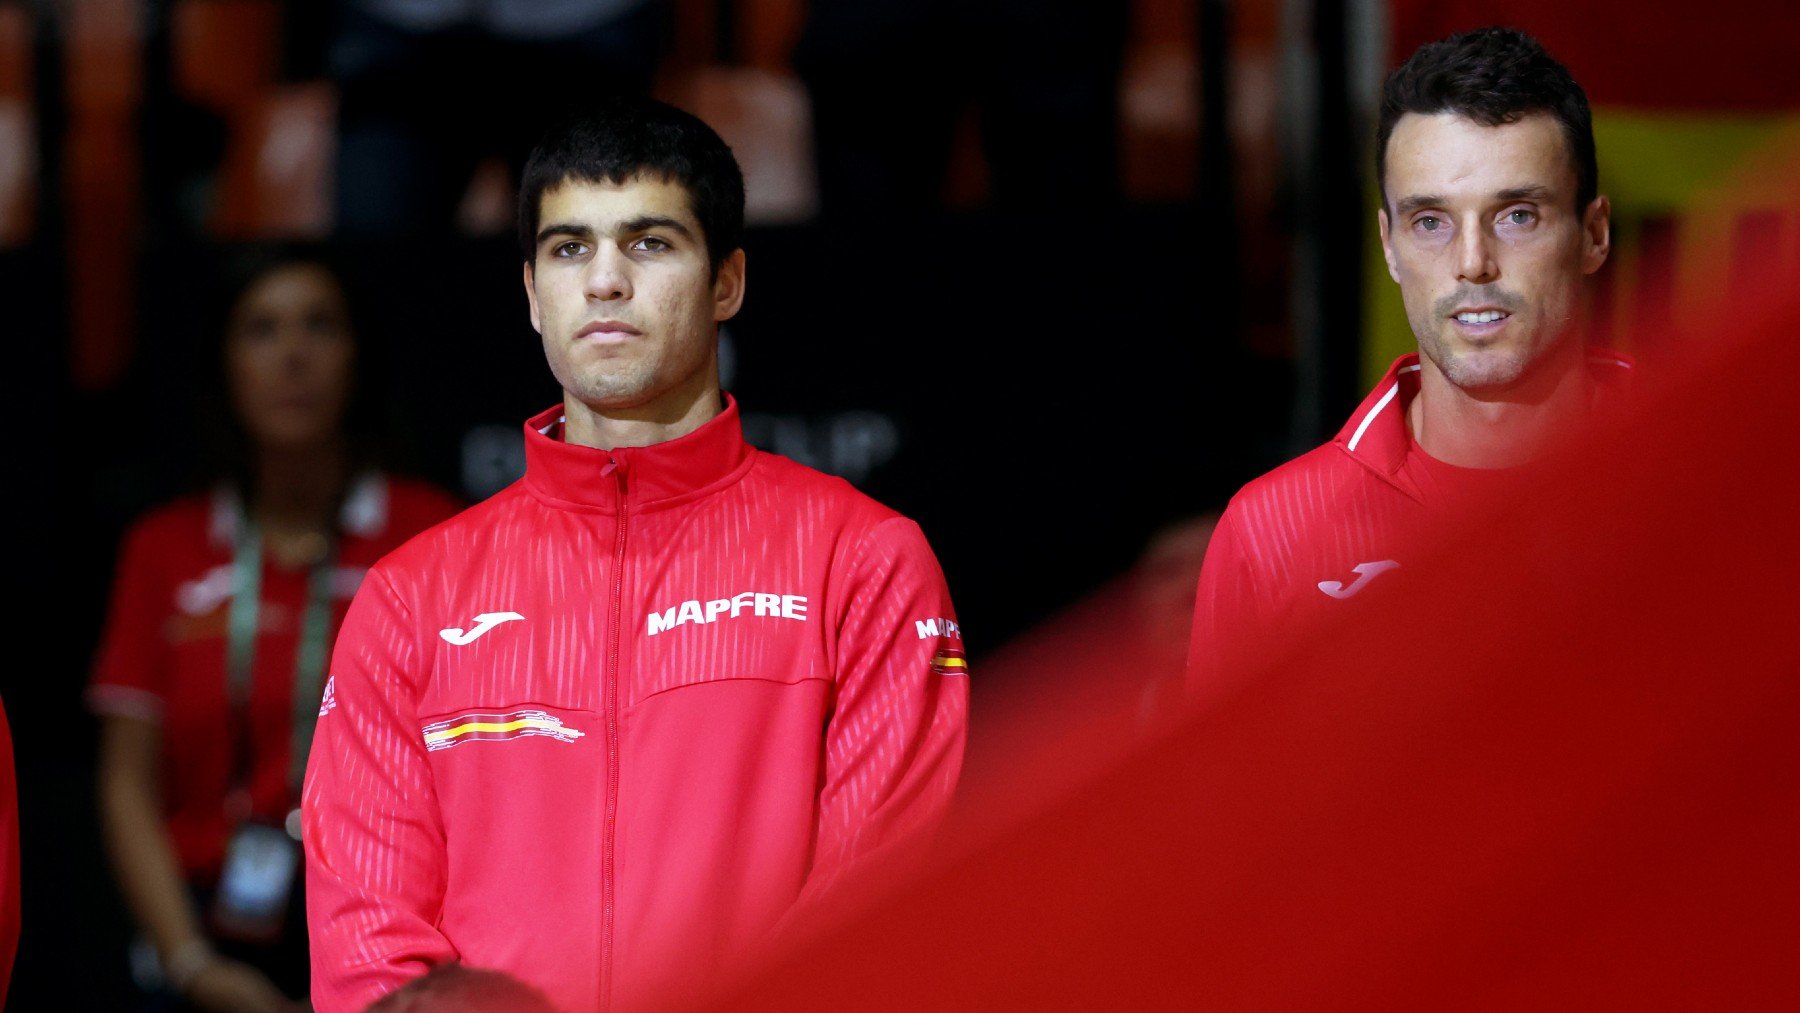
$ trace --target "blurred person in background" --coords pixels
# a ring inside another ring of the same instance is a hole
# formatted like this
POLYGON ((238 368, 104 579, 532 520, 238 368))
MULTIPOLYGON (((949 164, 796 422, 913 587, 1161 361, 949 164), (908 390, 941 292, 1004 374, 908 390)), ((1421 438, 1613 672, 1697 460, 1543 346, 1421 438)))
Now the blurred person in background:
POLYGON ((218 481, 208 492, 179 499, 140 518, 125 538, 88 698, 100 718, 99 793, 104 846, 143 943, 133 958, 149 1009, 270 1010, 302 1007, 288 998, 306 995, 308 962, 300 889, 298 792, 334 631, 366 568, 407 538, 455 512, 459 504, 431 487, 381 473, 363 421, 372 391, 358 383, 359 345, 344 282, 324 260, 304 251, 281 251, 245 264, 219 330, 218 481))
POLYGON ((1588 347, 1577 321, 1582 288, 1611 252, 1610 203, 1600 192, 1589 102, 1570 72, 1526 33, 1487 27, 1420 47, 1384 84, 1377 138, 1378 225, 1388 272, 1397 284, 1420 351, 1399 358, 1333 440, 1249 484, 1234 497, 1212 535, 1200 574, 1187 675, 1194 703, 1206 703, 1227 690, 1229 675, 1253 666, 1267 637, 1285 623, 1381 597, 1406 581, 1406 560, 1393 558, 1394 544, 1425 520, 1463 500, 1504 495, 1515 471, 1565 441, 1628 380, 1631 361, 1616 353, 1588 347))
POLYGON ((338 21, 326 64, 340 91, 337 193, 339 232, 350 237, 390 237, 450 230, 476 167, 486 159, 503 158, 516 181, 523 157, 544 127, 579 102, 610 94, 645 95, 673 34, 672 0, 339 0, 338 21))

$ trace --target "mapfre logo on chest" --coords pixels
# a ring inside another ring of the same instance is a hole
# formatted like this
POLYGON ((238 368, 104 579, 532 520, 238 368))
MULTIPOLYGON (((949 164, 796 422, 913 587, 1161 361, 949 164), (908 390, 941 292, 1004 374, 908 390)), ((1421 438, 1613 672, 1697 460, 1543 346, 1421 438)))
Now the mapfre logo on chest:
POLYGON ((653 636, 683 624, 708 624, 724 619, 734 619, 746 614, 752 616, 807 621, 808 597, 758 592, 741 592, 731 597, 706 601, 690 600, 662 611, 653 611, 647 615, 647 635, 653 636))

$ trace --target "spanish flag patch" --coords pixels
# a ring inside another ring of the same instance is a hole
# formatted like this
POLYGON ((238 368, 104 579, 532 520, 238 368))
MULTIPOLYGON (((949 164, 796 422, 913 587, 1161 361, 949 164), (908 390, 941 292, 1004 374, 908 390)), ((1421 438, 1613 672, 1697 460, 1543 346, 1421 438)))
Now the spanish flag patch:
POLYGON ((939 647, 931 662, 931 669, 941 675, 968 675, 966 658, 961 648, 948 645, 944 645, 939 647))
POLYGON ((528 709, 502 713, 486 712, 470 712, 423 726, 425 745, 429 751, 443 750, 467 741, 503 741, 528 737, 546 737, 565 742, 572 742, 584 735, 582 731, 565 726, 562 720, 541 709, 528 709))

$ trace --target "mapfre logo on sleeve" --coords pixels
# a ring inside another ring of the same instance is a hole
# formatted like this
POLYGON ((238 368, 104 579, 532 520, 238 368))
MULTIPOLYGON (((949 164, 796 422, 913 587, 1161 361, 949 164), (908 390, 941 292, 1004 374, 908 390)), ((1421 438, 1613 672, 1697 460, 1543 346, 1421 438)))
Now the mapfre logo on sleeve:
POLYGON ((961 643, 962 638, 959 625, 954 621, 940 616, 928 619, 914 621, 915 630, 920 640, 937 639, 939 642, 930 663, 931 670, 941 675, 968 675, 967 661, 961 643))
POLYGON ((915 620, 914 624, 919 639, 923 640, 935 637, 942 637, 961 641, 960 627, 955 621, 944 618, 932 618, 923 620, 915 620))

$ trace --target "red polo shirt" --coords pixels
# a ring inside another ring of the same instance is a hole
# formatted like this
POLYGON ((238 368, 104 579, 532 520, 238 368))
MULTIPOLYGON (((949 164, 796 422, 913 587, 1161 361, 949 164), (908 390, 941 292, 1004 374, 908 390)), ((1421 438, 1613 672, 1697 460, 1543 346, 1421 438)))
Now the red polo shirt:
MULTIPOLYGON (((1517 481, 1512 471, 1459 468, 1429 457, 1413 438, 1407 423, 1408 406, 1419 391, 1419 356, 1415 353, 1400 357, 1332 441, 1281 466, 1246 485, 1229 503, 1208 544, 1199 580, 1188 667, 1190 702, 1203 706, 1228 692, 1233 680, 1252 672, 1277 638, 1308 628, 1327 611, 1353 609, 1387 595, 1409 578, 1402 548, 1427 519, 1453 506, 1459 497, 1496 494, 1517 481)), ((1634 364, 1619 353, 1597 350, 1589 354, 1588 367, 1602 403, 1625 383, 1634 364)))

